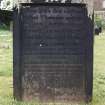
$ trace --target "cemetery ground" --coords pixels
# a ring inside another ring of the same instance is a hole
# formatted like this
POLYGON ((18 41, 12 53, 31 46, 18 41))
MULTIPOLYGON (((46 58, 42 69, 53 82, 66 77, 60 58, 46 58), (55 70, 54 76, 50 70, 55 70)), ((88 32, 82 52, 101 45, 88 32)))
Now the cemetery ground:
MULTIPOLYGON (((12 77, 13 71, 13 66, 12 61, 13 63, 12 57, 13 53, 12 41, 13 41, 12 37, 12 33, 10 31, 2 29, 0 29, 0 105, 38 105, 38 103, 27 103, 14 101, 13 96, 13 81, 12 77)), ((94 56, 94 83, 93 96, 93 100, 91 104, 92 105, 105 105, 105 32, 101 34, 99 35, 101 36, 95 36, 94 56)))

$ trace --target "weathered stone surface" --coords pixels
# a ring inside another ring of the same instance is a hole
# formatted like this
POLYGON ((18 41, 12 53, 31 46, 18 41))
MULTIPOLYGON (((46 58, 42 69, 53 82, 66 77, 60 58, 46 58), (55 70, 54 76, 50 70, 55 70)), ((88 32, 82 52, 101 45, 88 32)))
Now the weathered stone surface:
POLYGON ((86 4, 88 9, 88 13, 92 15, 93 11, 93 2, 95 1, 91 0, 14 0, 15 5, 16 4, 21 3, 30 3, 34 2, 32 3, 40 2, 38 3, 43 2, 47 2, 60 1, 60 2, 65 3, 67 1, 71 2, 72 3, 81 3, 81 4, 85 3, 86 4))
POLYGON ((54 102, 52 103, 60 102, 67 103, 73 101, 85 101, 91 99, 92 95, 92 75, 93 67, 92 69, 93 64, 92 60, 93 58, 92 53, 93 55, 93 35, 92 22, 88 15, 85 5, 75 4, 39 4, 28 4, 26 5, 24 4, 19 11, 21 13, 15 15, 14 36, 14 95, 17 99, 26 100, 35 100, 41 102, 54 102))

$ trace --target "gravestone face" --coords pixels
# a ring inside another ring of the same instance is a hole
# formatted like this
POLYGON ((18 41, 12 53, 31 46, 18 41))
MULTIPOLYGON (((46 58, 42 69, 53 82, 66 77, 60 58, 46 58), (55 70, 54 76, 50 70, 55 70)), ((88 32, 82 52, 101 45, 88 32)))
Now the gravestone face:
POLYGON ((40 102, 51 102, 55 103, 62 102, 66 103, 74 101, 86 101, 91 100, 92 94, 92 87, 93 55, 92 57, 93 51, 93 35, 92 20, 88 16, 86 5, 82 4, 49 4, 22 4, 20 10, 16 10, 14 13, 14 97, 19 100, 34 100, 40 102))
POLYGON ((44 3, 49 2, 53 2, 51 3, 55 2, 66 3, 64 2, 75 3, 83 3, 81 4, 85 3, 87 6, 89 16, 90 15, 94 14, 93 13, 93 0, 14 0, 14 4, 15 6, 20 4, 18 3, 38 3, 36 2, 42 3, 42 2, 44 3))

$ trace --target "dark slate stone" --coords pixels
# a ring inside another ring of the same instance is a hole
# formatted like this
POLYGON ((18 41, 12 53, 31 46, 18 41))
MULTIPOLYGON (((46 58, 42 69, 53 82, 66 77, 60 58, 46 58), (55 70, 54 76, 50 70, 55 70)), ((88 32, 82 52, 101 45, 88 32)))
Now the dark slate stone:
POLYGON ((55 103, 58 102, 62 102, 67 103, 73 101, 87 101, 91 100, 92 96, 92 92, 93 70, 93 27, 92 20, 88 16, 87 10, 85 5, 69 4, 58 4, 23 4, 19 10, 14 12, 14 97, 19 100, 35 100, 41 102, 51 102, 55 103))

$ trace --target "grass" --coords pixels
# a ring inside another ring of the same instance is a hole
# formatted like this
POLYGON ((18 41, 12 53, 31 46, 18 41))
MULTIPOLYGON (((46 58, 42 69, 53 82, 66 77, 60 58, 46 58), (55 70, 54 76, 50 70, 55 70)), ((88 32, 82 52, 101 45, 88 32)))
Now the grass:
MULTIPOLYGON (((39 105, 36 103, 33 104, 31 103, 18 102, 13 99, 13 84, 12 73, 13 69, 11 68, 13 68, 12 61, 13 63, 12 58, 12 48, 13 50, 12 43, 12 37, 11 32, 10 32, 6 30, 0 30, 0 105, 39 105), (7 47, 8 45, 9 47, 9 48, 7 47), (4 45, 6 46, 3 46, 4 45)), ((99 36, 95 36, 94 57, 94 79, 93 100, 91 104, 92 105, 105 105, 105 100, 104 102, 105 98, 105 32, 103 33, 99 36)))
POLYGON ((11 76, 12 74, 12 47, 13 49, 12 44, 12 36, 10 31, 6 30, 0 30, 0 76, 11 76))
POLYGON ((94 90, 93 95, 94 93, 93 101, 93 105, 105 105, 105 100, 104 102, 105 98, 105 32, 103 33, 99 36, 95 36, 95 40, 94 53, 94 88, 93 92, 94 90))

